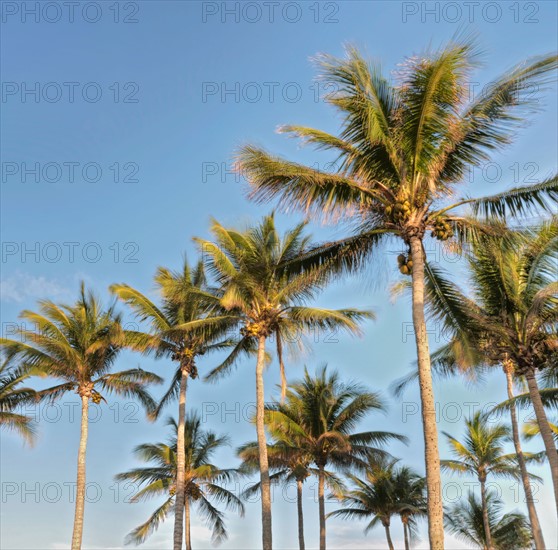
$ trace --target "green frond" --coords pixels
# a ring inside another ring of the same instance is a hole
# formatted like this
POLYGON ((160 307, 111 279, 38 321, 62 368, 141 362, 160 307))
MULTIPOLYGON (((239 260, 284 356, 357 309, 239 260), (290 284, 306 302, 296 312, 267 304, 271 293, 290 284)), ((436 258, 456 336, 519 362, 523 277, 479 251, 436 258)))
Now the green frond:
POLYGON ((342 329, 346 330, 350 333, 361 334, 359 323, 366 319, 374 319, 374 314, 370 311, 362 311, 353 309, 331 310, 298 306, 289 308, 288 316, 302 326, 308 329, 317 328, 324 330, 331 330, 342 329))
POLYGON ((170 497, 155 511, 145 523, 139 526, 129 533, 126 538, 126 544, 132 544, 139 545, 143 543, 153 532, 157 530, 160 524, 165 520, 167 516, 174 508, 174 497, 170 497))
POLYGON ((249 197, 260 202, 266 202, 279 198, 279 208, 286 209, 293 206, 307 213, 311 212, 321 216, 339 209, 352 209, 355 204, 365 205, 374 200, 382 200, 381 193, 364 187, 357 182, 341 174, 324 172, 270 155, 263 150, 252 146, 244 146, 238 154, 236 161, 240 171, 245 175, 251 186, 249 197))
POLYGON ((148 321, 152 326, 155 331, 161 331, 168 330, 171 326, 169 321, 161 310, 147 297, 137 290, 125 284, 114 284, 109 287, 110 292, 114 294, 121 300, 130 306, 140 321, 148 321))
POLYGON ((545 213, 555 213, 558 201, 558 175, 554 175, 540 183, 513 188, 498 194, 470 200, 465 202, 471 207, 474 214, 483 216, 487 218, 498 218, 505 219, 538 215, 545 213))

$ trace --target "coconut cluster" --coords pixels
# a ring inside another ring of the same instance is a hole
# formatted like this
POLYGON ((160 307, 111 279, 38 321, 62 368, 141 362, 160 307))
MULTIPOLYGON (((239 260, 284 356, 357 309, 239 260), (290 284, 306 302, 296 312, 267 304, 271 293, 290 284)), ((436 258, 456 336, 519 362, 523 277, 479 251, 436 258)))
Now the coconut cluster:
POLYGON ((241 328, 240 333, 245 337, 258 337, 261 333, 265 331, 265 322, 259 321, 261 322, 248 322, 245 326, 241 328))
POLYGON ((405 200, 396 202, 395 204, 386 206, 385 208, 385 212, 388 218, 389 218, 395 223, 402 223, 409 219, 411 212, 411 206, 409 200, 405 199, 405 200))
POLYGON ((266 306, 261 309, 256 320, 247 321, 244 327, 241 328, 241 334, 245 337, 252 337, 267 336, 277 329, 278 323, 278 313, 272 306, 266 306))
POLYGON ((399 269, 402 274, 409 275, 412 273, 412 269, 413 263, 410 255, 400 254, 397 258, 399 269))
POLYGON ((100 393, 94 390, 92 392, 92 397, 91 395, 92 401, 96 404, 100 404, 101 400, 102 402, 102 397, 100 393))
POLYGON ((453 230, 450 224, 446 218, 440 216, 435 219, 434 224, 433 230, 431 236, 436 238, 441 241, 447 240, 453 236, 453 230))

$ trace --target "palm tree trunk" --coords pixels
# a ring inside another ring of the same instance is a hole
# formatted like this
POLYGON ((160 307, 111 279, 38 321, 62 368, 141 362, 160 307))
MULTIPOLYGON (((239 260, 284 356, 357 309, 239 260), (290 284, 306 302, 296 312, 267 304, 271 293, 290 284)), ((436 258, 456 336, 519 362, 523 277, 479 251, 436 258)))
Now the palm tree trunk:
POLYGON ((413 262, 412 275, 412 313, 417 352, 420 393, 425 449, 428 525, 430 546, 431 550, 443 550, 444 546, 443 514, 441 490, 440 460, 439 455, 435 405, 432 381, 429 347, 424 311, 424 263, 422 243, 418 236, 410 238, 411 256, 413 262))
POLYGON ((488 550, 493 550, 492 539, 490 528, 487 505, 485 480, 479 479, 480 483, 481 495, 482 507, 483 523, 485 535, 485 539, 486 545, 488 550))
POLYGON ((408 527, 407 520, 402 518, 403 528, 404 534, 404 538, 405 550, 410 550, 409 536, 408 531, 408 527))
POLYGON ((319 468, 318 479, 318 489, 319 511, 320 542, 320 550, 326 550, 326 530, 325 507, 325 500, 324 491, 325 481, 324 466, 320 464, 319 468))
MULTIPOLYGON (((512 404, 510 411, 513 439, 522 479, 530 521, 534 541, 536 550, 545 550, 545 545, 542 531, 535 506, 531 487, 524 456, 522 450, 519 432, 516 406, 512 404)), ((512 375, 513 365, 504 365, 504 370, 507 382, 507 393, 510 400, 514 398, 513 379, 512 375)))
POLYGON ((77 473, 76 501, 74 522, 72 538, 72 550, 81 550, 83 529, 85 496, 86 472, 86 453, 88 434, 88 396, 82 394, 81 426, 80 441, 78 454, 77 473))
POLYGON ((265 406, 264 397, 264 392, 263 371, 265 364, 265 345, 266 341, 264 336, 259 336, 256 371, 256 422, 259 457, 260 479, 262 502, 262 540, 263 550, 272 550, 272 532, 271 499, 268 458, 264 419, 264 410, 265 406))
POLYGON ((389 550, 394 550, 393 542, 392 541, 390 532, 390 528, 389 523, 384 523, 385 533, 386 533, 386 537, 388 544, 389 550))
POLYGON ((529 392, 542 438, 544 443, 549 462, 554 489, 557 510, 558 512, 558 455, 552 432, 549 425, 540 394, 535 374, 533 370, 529 370, 526 375, 529 392))
POLYGON ((181 550, 183 545, 183 527, 185 504, 185 439, 185 421, 186 399, 188 372, 183 368, 180 379, 179 402, 179 411, 177 441, 177 468, 175 500, 175 517, 173 539, 173 546, 174 550, 181 550))
POLYGON ((297 501, 298 523, 298 532, 299 546, 299 550, 305 550, 304 534, 303 513, 303 503, 302 498, 303 484, 302 480, 298 479, 297 482, 297 501))
POLYGON ((190 510, 190 502, 188 498, 185 498, 184 520, 185 524, 185 546, 186 550, 192 550, 191 541, 191 533, 190 510))

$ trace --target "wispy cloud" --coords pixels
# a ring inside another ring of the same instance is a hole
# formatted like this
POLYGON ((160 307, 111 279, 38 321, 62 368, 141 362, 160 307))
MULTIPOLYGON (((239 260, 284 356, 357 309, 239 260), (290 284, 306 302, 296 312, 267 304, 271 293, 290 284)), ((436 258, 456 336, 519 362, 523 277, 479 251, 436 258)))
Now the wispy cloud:
POLYGON ((36 276, 23 272, 16 272, 15 274, 2 278, 0 286, 0 301, 9 303, 11 302, 20 303, 32 299, 70 300, 75 293, 77 282, 73 277, 71 281, 64 283, 57 279, 52 279, 42 276, 36 276))

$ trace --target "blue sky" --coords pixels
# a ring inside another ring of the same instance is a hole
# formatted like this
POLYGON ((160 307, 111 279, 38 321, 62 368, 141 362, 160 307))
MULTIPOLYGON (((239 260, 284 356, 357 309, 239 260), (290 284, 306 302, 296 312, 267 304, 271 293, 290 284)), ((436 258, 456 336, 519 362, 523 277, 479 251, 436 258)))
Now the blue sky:
MULTIPOLYGON (((121 281, 152 293, 152 276, 157 266, 179 267, 183 253, 194 254, 191 236, 206 236, 211 216, 226 224, 243 225, 270 211, 245 200, 243 182, 229 172, 232 154, 239 145, 251 141, 294 159, 312 164, 330 161, 275 133, 278 124, 297 123, 335 132, 339 121, 335 112, 321 101, 310 57, 321 51, 341 56, 344 42, 357 44, 390 73, 406 57, 445 42, 461 28, 478 33, 485 64, 473 77, 476 89, 526 57, 556 49, 556 4, 552 2, 495 2, 480 4, 393 2, 292 2, 272 4, 172 1, 111 2, 81 3, 71 16, 65 3, 42 3, 34 14, 35 2, 2 3, 1 73, 2 209, 2 329, 7 334, 22 309, 33 307, 37 299, 73 300, 82 278, 108 300, 107 286, 121 281)), ((402 432, 411 438, 411 446, 395 445, 389 450, 420 471, 423 467, 421 430, 414 388, 397 400, 388 396, 389 383, 407 372, 414 356, 408 297, 391 303, 387 288, 398 279, 393 249, 378 268, 330 287, 318 301, 328 307, 374 307, 378 320, 366 324, 364 338, 334 337, 313 345, 306 355, 289 360, 288 377, 298 378, 305 363, 312 369, 324 362, 384 394, 390 405, 388 415, 371 415, 362 427, 402 432)), ((0 547, 7 549, 68 549, 74 512, 70 496, 80 427, 72 414, 76 400, 69 396, 56 407, 36 410, 40 434, 34 449, 24 448, 16 436, 1 434, 1 476, 0 547)), ((84 548, 121 548, 126 533, 149 516, 157 502, 129 505, 130 488, 114 485, 113 476, 137 464, 130 452, 136 444, 167 439, 165 423, 148 424, 133 404, 113 400, 91 415, 84 548)), ((546 107, 506 152, 472 175, 471 193, 494 192, 524 182, 540 180, 556 170, 556 91, 539 94, 546 107)), ((256 437, 247 419, 254 390, 253 366, 248 360, 219 385, 191 383, 188 405, 204 413, 208 428, 230 434, 235 445, 256 437)), ((498 371, 479 389, 455 380, 436 384, 441 429, 460 434, 467 408, 487 406, 506 397, 503 375, 498 371)), ((363 524, 328 522, 330 548, 384 548, 382 530, 362 535, 363 524)), ((257 548, 260 540, 258 503, 248 505, 246 519, 229 518, 230 538, 222 548, 257 548)), ((295 547, 295 505, 278 491, 274 500, 274 533, 276 548, 295 547)), ((536 490, 548 548, 558 545, 549 479, 545 468, 534 469, 546 482, 536 490)), ((315 483, 309 483, 305 504, 307 546, 318 545, 315 483)), ((123 370, 137 365, 167 375, 170 365, 125 353, 117 365, 123 370)), ((509 482, 499 484, 508 509, 523 508, 523 494, 509 482)), ((168 521, 143 547, 167 548, 172 525, 168 521)), ((310 225, 317 240, 343 235, 343 228, 310 225)), ((196 520, 192 539, 197 548, 210 547, 206 528, 196 520)), ((266 374, 267 398, 276 395, 277 369, 273 365, 266 374)), ((446 478, 449 500, 465 489, 464 480, 446 478)), ((216 457, 224 466, 236 465, 233 447, 216 457)), ((283 229, 299 220, 296 214, 278 217, 283 229)), ((444 342, 436 326, 431 327, 433 347, 444 342)), ((393 535, 401 543, 401 532, 396 524, 393 535)), ((460 273, 459 260, 447 266, 460 273)), ((450 538, 447 547, 464 547, 450 538)), ((526 448, 541 450, 537 441, 526 448)))

